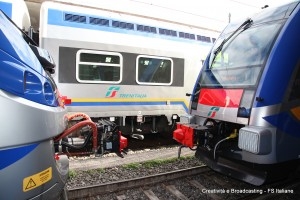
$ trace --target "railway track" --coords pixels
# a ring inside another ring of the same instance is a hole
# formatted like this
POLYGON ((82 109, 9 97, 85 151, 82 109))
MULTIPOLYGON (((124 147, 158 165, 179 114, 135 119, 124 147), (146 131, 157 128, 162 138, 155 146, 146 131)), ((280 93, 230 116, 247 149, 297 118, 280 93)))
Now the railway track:
MULTIPOLYGON (((101 184, 88 187, 75 188, 68 191, 69 199, 79 199, 95 197, 99 195, 103 195, 107 194, 111 195, 116 194, 116 199, 124 199, 125 195, 118 195, 119 192, 123 190, 123 191, 128 190, 133 188, 137 188, 146 187, 150 185, 155 185, 162 182, 171 181, 175 179, 179 179, 183 177, 192 176, 210 171, 209 167, 205 167, 195 167, 187 169, 174 171, 150 176, 121 181, 114 182, 106 184, 101 184)), ((154 196, 154 194, 151 190, 147 189, 143 190, 146 196, 154 196)), ((173 188, 171 185, 169 188, 173 188)))
POLYGON ((262 200, 277 199, 283 199, 287 200, 300 199, 300 184, 299 180, 289 180, 259 187, 254 186, 219 174, 204 166, 186 169, 174 171, 150 176, 121 181, 112 182, 105 184, 94 185, 87 187, 73 188, 68 191, 69 199, 85 199, 94 200, 98 199, 105 200, 118 199, 116 200, 131 199, 148 199, 153 200, 164 199, 168 200, 177 199, 185 200, 190 199, 256 199, 262 200))

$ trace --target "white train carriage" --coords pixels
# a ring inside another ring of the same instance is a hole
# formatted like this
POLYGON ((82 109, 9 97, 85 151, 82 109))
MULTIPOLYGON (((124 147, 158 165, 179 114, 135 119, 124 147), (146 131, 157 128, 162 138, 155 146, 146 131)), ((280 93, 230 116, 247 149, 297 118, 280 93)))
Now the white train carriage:
POLYGON ((185 96, 192 91, 193 85, 202 66, 202 62, 219 33, 215 30, 193 26, 168 20, 159 19, 157 12, 153 12, 153 16, 143 16, 139 14, 116 11, 112 9, 108 9, 58 2, 44 2, 41 7, 39 32, 40 46, 49 50, 58 66, 55 73, 54 78, 60 89, 61 94, 67 96, 71 101, 67 108, 70 113, 82 112, 87 114, 95 121, 102 118, 110 119, 120 125, 123 134, 128 134, 134 137, 142 138, 140 134, 169 131, 181 115, 187 113, 189 98, 185 96))

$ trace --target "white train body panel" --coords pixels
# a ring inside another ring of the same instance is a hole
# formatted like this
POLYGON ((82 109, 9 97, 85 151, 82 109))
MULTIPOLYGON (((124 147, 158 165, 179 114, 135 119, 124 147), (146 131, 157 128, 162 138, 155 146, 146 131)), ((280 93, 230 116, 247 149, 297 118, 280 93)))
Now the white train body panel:
POLYGON ((171 124, 173 115, 179 116, 187 113, 189 98, 185 95, 193 90, 193 85, 201 68, 206 55, 219 33, 216 31, 169 21, 160 20, 154 16, 143 16, 122 12, 110 11, 100 8, 94 8, 51 2, 46 2, 41 5, 40 26, 40 45, 49 50, 58 66, 55 73, 54 78, 60 89, 61 94, 71 99, 73 103, 68 106, 68 112, 84 112, 93 118, 110 117, 120 117, 124 120, 130 116, 135 117, 139 115, 151 117, 156 116, 165 116, 171 124), (100 63, 90 60, 81 61, 83 55, 95 57, 100 56, 108 57, 112 56, 119 63, 100 63), (92 66, 99 69, 104 66, 105 70, 111 74, 102 78, 85 78, 91 75, 92 66), (165 63, 165 72, 156 72, 163 68, 153 65, 146 70, 146 63, 165 63), (80 70, 91 70, 89 75, 80 75, 80 70), (160 76, 158 81, 153 78, 156 73, 165 73, 160 76), (152 73, 151 79, 147 73, 152 73), (113 74, 114 78, 107 78, 113 74), (150 80, 143 81, 144 77, 150 80), (83 64, 86 68, 82 69, 83 64))

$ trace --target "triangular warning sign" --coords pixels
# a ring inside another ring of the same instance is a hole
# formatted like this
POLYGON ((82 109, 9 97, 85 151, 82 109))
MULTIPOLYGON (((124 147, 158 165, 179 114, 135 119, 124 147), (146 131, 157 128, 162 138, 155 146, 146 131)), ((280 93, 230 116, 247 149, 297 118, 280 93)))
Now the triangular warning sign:
POLYGON ((36 184, 33 180, 31 177, 25 189, 26 190, 27 190, 36 186, 36 184))

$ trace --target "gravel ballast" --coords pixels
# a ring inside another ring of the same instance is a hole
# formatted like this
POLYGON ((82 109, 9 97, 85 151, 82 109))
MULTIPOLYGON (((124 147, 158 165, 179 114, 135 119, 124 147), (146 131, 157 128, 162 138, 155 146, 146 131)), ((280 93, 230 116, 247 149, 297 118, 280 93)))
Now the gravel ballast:
POLYGON ((194 157, 194 152, 188 149, 182 149, 181 157, 179 160, 177 157, 178 148, 166 148, 168 149, 148 150, 133 152, 129 152, 124 158, 120 158, 114 155, 109 155, 99 158, 94 157, 84 158, 83 157, 70 159, 70 167, 69 178, 67 184, 67 189, 82 187, 93 185, 125 180, 157 174, 192 167, 203 165, 201 162, 194 157))

